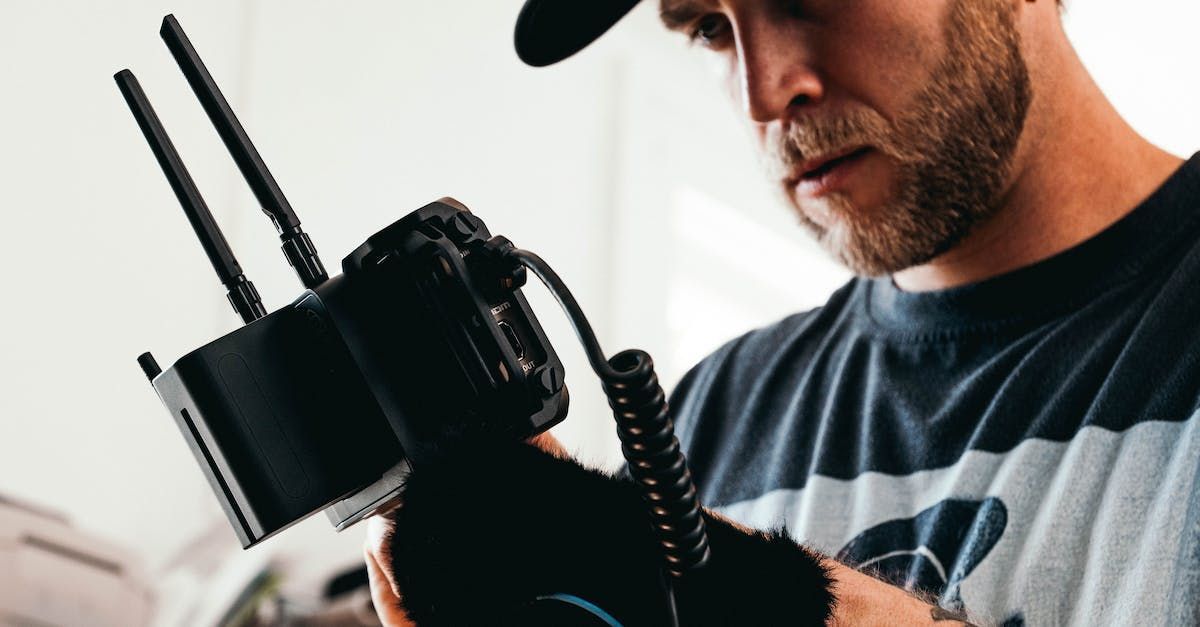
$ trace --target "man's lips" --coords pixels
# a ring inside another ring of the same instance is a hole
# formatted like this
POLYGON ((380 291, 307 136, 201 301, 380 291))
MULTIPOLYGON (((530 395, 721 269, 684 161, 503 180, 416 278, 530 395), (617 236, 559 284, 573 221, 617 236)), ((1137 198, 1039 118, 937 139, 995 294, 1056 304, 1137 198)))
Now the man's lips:
POLYGON ((870 149, 865 146, 857 146, 835 151, 821 157, 808 160, 795 166, 787 180, 790 187, 805 179, 814 179, 838 166, 841 162, 856 158, 870 149))
POLYGON ((791 175, 785 181, 786 186, 813 195, 823 195, 842 182, 849 172, 872 148, 865 146, 858 146, 832 152, 824 156, 806 161, 793 168, 791 175))

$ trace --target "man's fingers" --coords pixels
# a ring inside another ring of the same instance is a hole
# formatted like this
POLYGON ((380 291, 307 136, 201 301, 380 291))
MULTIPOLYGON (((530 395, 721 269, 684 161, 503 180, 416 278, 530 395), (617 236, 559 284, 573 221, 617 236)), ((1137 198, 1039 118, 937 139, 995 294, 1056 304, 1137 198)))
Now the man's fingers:
POLYGON ((368 581, 373 605, 382 624, 386 627, 415 627, 415 623, 411 621, 400 606, 400 600, 390 579, 390 569, 382 568, 371 551, 365 551, 365 557, 368 573, 368 581))
POLYGON ((537 447, 550 454, 562 459, 567 459, 570 457, 564 446, 548 431, 540 434, 530 439, 529 442, 537 447))
POLYGON ((414 627, 415 623, 410 620, 400 605, 400 593, 393 578, 394 574, 389 546, 393 527, 391 520, 382 516, 374 516, 367 520, 367 535, 364 545, 364 559, 367 565, 369 586, 373 604, 382 623, 387 627, 414 627))
POLYGON ((392 558, 390 548, 390 539, 394 529, 394 524, 390 519, 384 516, 372 516, 367 521, 367 531, 364 546, 364 552, 368 560, 368 567, 374 566, 386 583, 392 594, 398 598, 400 593, 393 579, 392 558))

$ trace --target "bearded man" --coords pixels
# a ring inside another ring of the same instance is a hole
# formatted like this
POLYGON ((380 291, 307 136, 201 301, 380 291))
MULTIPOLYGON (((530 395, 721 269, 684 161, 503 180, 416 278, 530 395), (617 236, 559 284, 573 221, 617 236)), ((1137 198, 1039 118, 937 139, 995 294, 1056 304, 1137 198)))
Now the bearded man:
MULTIPOLYGON (((1140 138, 1107 101, 1071 47, 1054 0, 660 0, 661 20, 711 54, 753 128, 781 190, 805 227, 857 276, 823 306, 737 338, 704 360, 685 377, 671 397, 674 417, 704 504, 745 526, 778 530, 821 553, 832 597, 830 624, 922 624, 967 619, 1002 625, 1200 625, 1200 256, 1200 157, 1184 162, 1140 138)), ((601 35, 635 5, 637 0, 528 0, 517 28, 518 53, 532 66, 558 62, 601 35)), ((378 605, 386 616, 401 591, 392 566, 374 569, 378 605)), ((387 541, 367 545, 373 564, 391 559, 387 541)))

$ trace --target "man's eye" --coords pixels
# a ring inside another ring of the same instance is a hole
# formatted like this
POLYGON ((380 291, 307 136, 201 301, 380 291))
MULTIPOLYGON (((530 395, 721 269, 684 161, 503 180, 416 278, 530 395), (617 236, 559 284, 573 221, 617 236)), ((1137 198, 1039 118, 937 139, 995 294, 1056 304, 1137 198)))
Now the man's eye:
POLYGON ((716 48, 721 46, 729 31, 729 22, 723 15, 711 14, 700 18, 696 23, 691 33, 691 41, 709 47, 716 48))

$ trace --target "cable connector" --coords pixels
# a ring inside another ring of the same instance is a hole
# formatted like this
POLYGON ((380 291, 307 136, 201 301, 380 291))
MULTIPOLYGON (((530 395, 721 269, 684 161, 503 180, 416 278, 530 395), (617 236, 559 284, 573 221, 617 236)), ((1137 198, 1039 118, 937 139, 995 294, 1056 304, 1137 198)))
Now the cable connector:
POLYGON ((475 253, 480 256, 483 261, 486 291, 496 290, 506 293, 521 288, 526 284, 527 276, 526 267, 515 253, 517 249, 509 239, 503 236, 495 236, 482 244, 475 253))

